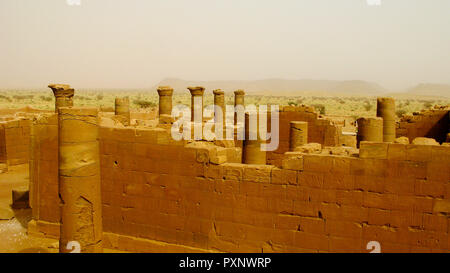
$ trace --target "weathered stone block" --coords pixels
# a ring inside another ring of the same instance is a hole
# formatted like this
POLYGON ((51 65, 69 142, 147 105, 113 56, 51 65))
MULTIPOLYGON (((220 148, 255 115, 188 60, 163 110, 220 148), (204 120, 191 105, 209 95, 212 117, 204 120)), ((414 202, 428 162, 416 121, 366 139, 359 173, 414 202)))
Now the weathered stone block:
POLYGON ((289 184, 296 185, 297 183, 297 172, 292 170, 285 169, 273 168, 272 170, 271 183, 274 184, 278 184, 285 185, 289 184))
POLYGON ((443 199, 445 200, 435 200, 433 208, 433 211, 436 212, 448 214, 450 214, 450 200, 443 199))
POLYGON ((387 158, 390 160, 406 160, 406 145, 402 144, 389 144, 388 147, 387 158))
POLYGON ((385 159, 387 158, 388 150, 388 143, 379 143, 363 141, 360 144, 360 158, 366 158, 381 159, 385 159))
POLYGON ((303 166, 305 171, 318 172, 330 172, 333 162, 333 158, 332 156, 322 155, 309 155, 305 154, 303 157, 303 166))
POLYGON ((303 170, 303 158, 302 156, 298 156, 296 157, 289 157, 282 160, 282 168, 288 170, 300 171, 303 170))
POLYGON ((410 144, 409 139, 406 137, 398 137, 400 138, 396 138, 394 141, 394 143, 401 144, 410 144))
POLYGON ((268 165, 245 165, 244 170, 243 179, 244 181, 257 182, 266 183, 270 183, 271 179, 271 170, 275 167, 268 165))
POLYGON ((412 144, 417 145, 439 145, 439 144, 435 139, 423 137, 416 137, 412 142, 412 144))
POLYGON ((413 161, 431 161, 432 153, 432 147, 434 146, 426 145, 406 145, 406 160, 413 161))
POLYGON ((225 179, 230 180, 234 180, 241 181, 243 177, 244 169, 244 168, 246 165, 238 163, 226 163, 221 166, 223 166, 224 174, 225 179))

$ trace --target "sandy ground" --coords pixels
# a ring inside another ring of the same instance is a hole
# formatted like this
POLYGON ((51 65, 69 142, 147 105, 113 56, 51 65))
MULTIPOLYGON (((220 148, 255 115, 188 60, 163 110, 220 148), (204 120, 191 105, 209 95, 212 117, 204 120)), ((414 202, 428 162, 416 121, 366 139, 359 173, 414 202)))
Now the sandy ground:
MULTIPOLYGON (((28 173, 28 164, 23 165, 14 166, 9 168, 8 172, 0 174, 0 249, 0 253, 58 253, 58 240, 46 238, 41 238, 27 235, 27 226, 32 217, 31 209, 11 209, 12 197, 12 188, 28 187, 29 182, 28 173), (8 220, 2 220, 1 218, 9 218, 8 215, 12 218, 8 220)), ((122 251, 108 249, 104 249, 104 253, 122 253, 122 251)))
POLYGON ((0 218, 9 218, 7 214, 11 214, 12 219, 6 220, 0 220, 0 253, 48 253, 57 252, 57 240, 33 237, 29 237, 27 234, 27 227, 28 223, 31 219, 31 209, 12 209, 10 205, 12 202, 11 197, 13 188, 28 187, 28 164, 14 166, 9 168, 8 172, 0 174, 0 218))

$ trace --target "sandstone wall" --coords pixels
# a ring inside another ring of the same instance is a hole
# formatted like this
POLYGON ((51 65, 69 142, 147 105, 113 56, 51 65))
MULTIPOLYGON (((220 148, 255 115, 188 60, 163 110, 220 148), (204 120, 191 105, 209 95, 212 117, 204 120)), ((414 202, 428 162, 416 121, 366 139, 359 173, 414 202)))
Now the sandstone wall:
MULTIPOLYGON (((199 145, 173 142, 163 129, 120 129, 102 127, 101 132, 101 165, 104 238, 105 247, 134 251, 159 251, 290 252, 340 252, 344 251, 367 252, 366 245, 369 241, 380 241, 383 252, 449 251, 450 179, 450 148, 442 146, 425 146, 381 143, 362 145, 360 158, 325 155, 283 155, 283 159, 291 161, 285 169, 275 167, 234 163, 239 155, 235 150, 199 145)), ((39 124, 36 137, 40 146, 32 182, 39 186, 33 202, 34 221, 30 225, 30 233, 58 236, 58 224, 57 167, 55 163, 57 132, 53 118, 39 124)))
POLYGON ((10 166, 28 163, 29 159, 30 130, 31 121, 26 119, 16 119, 0 122, 0 158, 10 166))
POLYGON ((279 166, 281 166, 281 159, 283 154, 289 150, 290 121, 304 121, 308 122, 308 142, 313 142, 322 144, 324 146, 340 146, 341 127, 336 125, 331 121, 327 119, 321 118, 315 113, 313 108, 305 106, 296 107, 294 106, 286 106, 281 109, 279 114, 280 122, 280 126, 279 130, 280 134, 280 140, 279 147, 276 151, 267 153, 267 158, 268 164, 279 166))
MULTIPOLYGON (((58 120, 56 114, 48 114, 33 121, 31 138, 32 140, 31 146, 30 167, 30 206, 32 207, 33 219, 44 221, 44 223, 57 223, 60 218, 60 214, 58 190, 58 120)), ((42 224, 41 231, 45 234, 54 235, 55 231, 49 230, 52 226, 42 224)), ((59 233, 59 227, 57 229, 59 233)))
POLYGON ((439 143, 445 142, 447 134, 450 130, 449 126, 450 122, 449 114, 450 112, 450 107, 438 107, 436 108, 422 111, 413 115, 408 115, 403 117, 397 125, 396 133, 398 138, 403 136, 408 137, 410 141, 417 137, 425 137, 432 138, 436 139, 439 143))
POLYGON ((1 116, 10 115, 14 115, 18 113, 32 113, 36 114, 41 113, 50 113, 54 111, 45 110, 41 110, 32 108, 33 107, 26 106, 26 107, 15 109, 0 109, 0 114, 1 116))
POLYGON ((146 112, 132 112, 130 113, 131 117, 131 119, 146 120, 153 120, 157 118, 157 111, 154 109, 153 109, 146 112))
POLYGON ((5 164, 7 164, 6 144, 5 134, 5 130, 4 126, 0 126, 0 163, 5 164))

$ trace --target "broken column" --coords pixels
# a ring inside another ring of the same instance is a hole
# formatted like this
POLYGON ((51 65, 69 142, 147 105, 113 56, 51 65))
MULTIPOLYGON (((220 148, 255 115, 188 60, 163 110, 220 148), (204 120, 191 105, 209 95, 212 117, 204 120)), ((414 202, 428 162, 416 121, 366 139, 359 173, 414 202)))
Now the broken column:
POLYGON ((378 118, 359 118, 357 121, 358 128, 357 137, 357 142, 359 148, 359 142, 364 141, 383 142, 383 120, 384 119, 376 117, 378 118))
MULTIPOLYGON (((245 92, 242 90, 238 90, 234 92, 235 96, 235 100, 234 105, 236 110, 236 106, 240 105, 244 107, 245 107, 245 102, 244 100, 245 96, 245 92)), ((237 125, 237 114, 235 111, 234 118, 234 124, 237 125)))
POLYGON ((115 98, 115 115, 120 118, 120 121, 125 125, 130 125, 130 108, 129 99, 128 97, 125 97, 121 98, 115 98))
POLYGON ((65 107, 59 109, 59 190, 61 213, 60 240, 59 247, 61 252, 71 252, 70 245, 79 244, 81 253, 102 252, 102 211, 100 181, 100 176, 98 114, 97 109, 87 108, 69 108, 65 107))
POLYGON ((377 98, 377 117, 383 118, 383 142, 393 142, 396 138, 395 107, 395 100, 392 98, 377 98))
MULTIPOLYGON (((266 142, 260 137, 259 130, 265 128, 259 128, 259 120, 258 113, 254 112, 251 113, 245 113, 245 139, 243 142, 243 163, 248 164, 253 164, 266 165, 267 156, 265 151, 262 150, 261 145, 266 142), (256 119, 256 126, 251 126, 250 121, 252 119, 256 119)), ((264 130, 267 132, 267 129, 264 130)))
POLYGON ((308 122, 296 121, 291 121, 290 124, 290 151, 294 151, 296 147, 299 147, 303 145, 308 143, 308 122))
POLYGON ((54 94, 55 98, 55 110, 56 114, 58 112, 58 108, 63 107, 68 107, 73 106, 73 103, 74 89, 70 88, 70 85, 62 84, 51 84, 47 87, 51 88, 54 94))
POLYGON ((195 121, 195 119, 194 115, 197 114, 200 121, 203 122, 203 96, 205 88, 203 87, 188 87, 189 90, 191 94, 191 121, 195 121))
POLYGON ((169 86, 160 86, 157 90, 157 91, 159 95, 159 115, 161 119, 161 115, 166 115, 171 116, 172 112, 172 100, 173 90, 174 89, 169 86))

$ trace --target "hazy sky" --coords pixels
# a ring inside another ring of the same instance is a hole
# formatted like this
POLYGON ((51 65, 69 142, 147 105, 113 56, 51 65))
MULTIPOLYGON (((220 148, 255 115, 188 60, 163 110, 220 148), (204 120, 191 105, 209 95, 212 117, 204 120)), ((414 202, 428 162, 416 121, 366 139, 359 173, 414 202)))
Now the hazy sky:
POLYGON ((81 6, 69 6, 66 0, 0 0, 0 88, 45 88, 49 82, 68 83, 77 88, 128 88, 151 87, 165 77, 181 78, 188 80, 250 80, 270 78, 302 79, 365 80, 378 82, 388 88, 405 88, 420 82, 450 83, 450 0, 381 0, 381 6, 369 6, 365 0, 81 0, 81 6))

